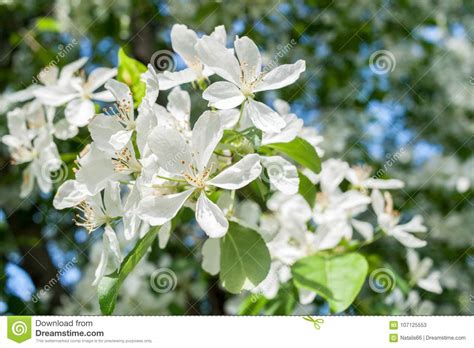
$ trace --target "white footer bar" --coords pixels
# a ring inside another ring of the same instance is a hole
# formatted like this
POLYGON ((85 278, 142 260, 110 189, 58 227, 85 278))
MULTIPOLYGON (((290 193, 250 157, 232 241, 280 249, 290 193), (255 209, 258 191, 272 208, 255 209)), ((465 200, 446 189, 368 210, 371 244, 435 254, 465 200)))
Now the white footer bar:
POLYGON ((126 316, 118 317, 68 316, 35 316, 31 317, 0 317, 0 347, 18 347, 18 342, 23 347, 102 347, 106 346, 155 347, 217 347, 221 348, 246 347, 293 347, 297 344, 309 344, 315 348, 326 343, 332 347, 341 347, 349 344, 366 347, 474 347, 474 317, 463 316, 451 317, 378 316, 368 317, 341 316, 319 317, 245 317, 215 316, 159 316, 149 317, 126 316))

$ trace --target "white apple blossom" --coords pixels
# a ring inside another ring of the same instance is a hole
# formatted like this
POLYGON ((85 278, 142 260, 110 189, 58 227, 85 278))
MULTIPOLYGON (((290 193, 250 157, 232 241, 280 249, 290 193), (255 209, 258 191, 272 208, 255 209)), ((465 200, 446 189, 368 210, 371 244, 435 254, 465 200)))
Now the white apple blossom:
POLYGON ((108 91, 95 92, 96 90, 103 86, 105 82, 113 77, 117 74, 117 69, 113 68, 109 68, 99 67, 92 71, 90 75, 86 79, 83 75, 77 76, 70 76, 66 83, 60 80, 57 84, 49 85, 36 89, 34 92, 35 97, 43 104, 56 107, 67 104, 64 112, 67 120, 72 124, 78 127, 86 126, 95 114, 95 106, 93 101, 112 102, 113 98, 112 94, 108 91))
MULTIPOLYGON (((185 25, 181 24, 176 24, 172 26, 171 35, 171 42, 173 50, 180 55, 188 67, 188 68, 177 72, 165 71, 161 74, 159 74, 159 84, 161 90, 167 90, 182 84, 197 81, 203 81, 209 76, 213 74, 213 71, 203 64, 198 55, 195 46, 199 39, 196 33, 185 25)), ((225 27, 221 25, 216 27, 210 36, 224 46, 225 46, 227 33, 226 35, 225 27)))
POLYGON ((424 258, 420 261, 418 253, 412 249, 407 249, 407 262, 409 269, 410 278, 410 282, 417 285, 424 290, 438 294, 442 293, 442 288, 440 284, 440 279, 441 275, 440 271, 434 271, 430 273, 430 269, 432 268, 433 264, 433 260, 429 257, 424 258))
POLYGON ((74 180, 67 180, 59 189, 54 199, 53 205, 58 209, 62 209, 74 207, 80 211, 76 218, 76 224, 84 228, 90 233, 104 225, 103 242, 103 246, 99 264, 95 273, 95 279, 92 285, 97 285, 105 273, 110 255, 115 269, 118 268, 122 260, 122 256, 118 239, 112 227, 113 221, 123 214, 123 208, 120 193, 120 188, 119 183, 108 182, 103 192, 93 195, 89 195, 86 187, 74 180))
POLYGON ((231 190, 235 190, 245 186, 259 176, 261 171, 259 156, 255 154, 249 154, 233 165, 225 169, 211 178, 215 170, 215 162, 210 159, 215 148, 222 137, 223 131, 220 119, 211 113, 204 113, 197 121, 192 132, 191 141, 187 142, 184 136, 176 130, 158 127, 150 133, 148 142, 151 150, 157 157, 160 166, 174 178, 171 179, 180 181, 191 187, 181 192, 169 195, 145 197, 139 205, 139 216, 151 225, 161 225, 173 218, 191 195, 196 191, 200 192, 196 205, 196 219, 200 226, 209 236, 214 238, 223 236, 227 232, 228 222, 222 210, 206 196, 206 192, 211 186, 231 190))
POLYGON ((31 104, 27 104, 22 108, 17 108, 9 112, 7 115, 8 128, 10 133, 2 137, 2 142, 8 146, 12 159, 12 163, 17 164, 29 163, 23 172, 23 181, 21 187, 20 197, 24 198, 33 191, 35 180, 41 191, 45 193, 50 192, 52 188, 51 174, 59 169, 61 165, 61 160, 56 146, 52 138, 47 129, 41 126, 45 122, 44 115, 36 110, 27 110, 31 104))
POLYGON ((210 106, 220 109, 231 109, 243 104, 242 117, 250 119, 255 126, 263 131, 270 132, 279 132, 286 124, 285 120, 277 113, 263 103, 254 100, 254 93, 262 91, 279 89, 289 85, 296 81, 305 69, 305 62, 301 60, 293 64, 282 65, 266 73, 262 71, 262 60, 259 50, 253 41, 247 37, 237 38, 234 42, 234 47, 237 57, 218 41, 209 36, 205 36, 197 42, 195 47, 202 62, 209 67, 218 75, 226 80, 212 83, 203 93, 203 98, 209 101, 210 106))
POLYGON ((371 199, 372 197, 372 206, 377 216, 377 220, 380 227, 387 235, 392 236, 405 246, 411 248, 419 248, 425 246, 427 242, 416 237, 412 233, 418 232, 423 233, 427 232, 427 228, 423 224, 423 218, 419 215, 414 216, 410 221, 404 224, 399 224, 400 218, 399 212, 395 211, 393 207, 393 201, 389 192, 384 192, 384 196, 379 190, 376 189, 372 191, 371 199))

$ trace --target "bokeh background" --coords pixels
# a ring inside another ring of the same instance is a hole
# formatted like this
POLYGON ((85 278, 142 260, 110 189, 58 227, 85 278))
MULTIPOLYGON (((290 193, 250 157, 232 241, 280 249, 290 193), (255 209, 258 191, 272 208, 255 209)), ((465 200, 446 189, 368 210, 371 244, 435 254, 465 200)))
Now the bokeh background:
MULTIPOLYGON (((429 244, 419 252, 433 259, 435 267, 441 270, 444 290, 441 295, 422 293, 407 306, 387 301, 390 294, 373 292, 366 286, 347 314, 474 314, 474 216, 473 212, 474 162, 474 2, 458 0, 381 0, 295 1, 257 0, 225 1, 178 0, 164 1, 140 0, 21 0, 0 0, 0 93, 6 93, 26 88, 43 68, 55 60, 62 66, 82 56, 91 57, 85 69, 90 72, 95 66, 117 66, 117 50, 123 46, 134 57, 146 64, 158 50, 171 50, 169 32, 173 24, 182 23, 199 32, 208 33, 217 25, 225 24, 229 37, 249 35, 266 54, 266 59, 280 64, 305 58, 308 70, 298 82, 267 97, 269 102, 277 96, 290 101, 293 110, 324 137, 325 158, 338 157, 355 164, 367 164, 391 177, 400 178, 408 185, 396 195, 397 208, 412 214, 422 214, 429 229, 429 244)), ((20 170, 10 164, 6 146, 0 145, 0 314, 82 314, 99 313, 95 291, 90 285, 100 251, 99 237, 72 225, 72 212, 56 212, 51 205, 52 196, 37 194, 19 200, 20 170), (48 290, 38 299, 40 289, 48 290)), ((212 284, 216 281, 200 269, 195 233, 188 233, 194 226, 184 226, 165 251, 155 250, 126 281, 117 305, 116 314, 205 314, 238 313, 240 303, 248 301, 248 295, 232 298, 212 284), (165 294, 154 293, 148 278, 158 266, 173 267, 179 280, 176 290, 165 294)), ((395 243, 374 244, 397 273, 404 275, 407 271, 405 249, 395 243)), ((6 133, 6 104, 0 101, 0 136, 6 133)), ((59 142, 61 153, 77 152, 81 143, 59 142)), ((328 307, 316 301, 311 310, 323 315, 328 307)), ((178 68, 184 65, 176 56, 178 68)), ((165 102, 164 92, 158 101, 165 102)), ((200 114, 199 106, 193 113, 200 114)))

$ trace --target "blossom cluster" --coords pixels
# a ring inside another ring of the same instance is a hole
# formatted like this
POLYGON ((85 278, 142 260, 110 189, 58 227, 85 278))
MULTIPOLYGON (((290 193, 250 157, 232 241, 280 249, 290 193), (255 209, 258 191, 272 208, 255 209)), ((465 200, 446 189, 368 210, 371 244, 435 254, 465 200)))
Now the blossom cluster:
POLYGON ((82 58, 63 67, 60 72, 56 66, 46 67, 38 76, 38 83, 30 86, 24 90, 5 95, 3 99, 5 104, 22 104, 7 113, 7 122, 9 133, 2 137, 2 142, 8 146, 13 164, 28 164, 24 170, 20 196, 25 198, 32 192, 36 183, 43 194, 52 191, 54 181, 61 180, 62 176, 55 178, 55 172, 61 169, 62 163, 55 139, 66 140, 74 137, 78 134, 79 128, 85 126, 95 115, 95 101, 107 102, 112 100, 112 96, 109 91, 95 92, 108 80, 116 75, 116 69, 106 68, 97 68, 86 78, 82 69, 88 58, 82 58), (64 112, 59 112, 60 107, 64 112))
MULTIPOLYGON (((238 223, 257 232, 268 250, 271 263, 260 280, 246 279, 241 288, 263 293, 267 298, 275 297, 281 284, 291 280, 291 268, 297 261, 322 251, 335 250, 353 242, 368 244, 383 236, 392 237, 411 250, 425 246, 426 242, 413 233, 427 232, 420 215, 402 223, 389 191, 403 188, 401 180, 371 178, 370 167, 352 166, 342 160, 330 159, 323 161, 321 171, 317 170, 316 160, 324 154, 319 146, 322 139, 313 128, 305 127, 301 118, 291 112, 288 102, 276 99, 271 107, 262 101, 262 92, 281 89, 295 82, 306 69, 302 60, 265 70, 259 48, 246 36, 235 39, 232 47, 226 47, 227 35, 224 26, 216 27, 212 34, 200 36, 183 25, 174 25, 171 31, 172 47, 188 67, 182 71, 156 72, 151 64, 141 76, 146 92, 138 106, 129 85, 115 79, 116 69, 96 68, 87 78, 77 73, 86 61, 81 59, 43 78, 44 85, 28 89, 25 105, 8 113, 9 135, 2 137, 16 163, 31 163, 27 169, 28 187, 22 190, 22 196, 31 192, 33 176, 44 193, 53 190, 49 176, 61 162, 53 138, 66 139, 74 137, 80 127, 87 126, 92 140, 77 157, 74 178, 63 182, 55 195, 53 204, 56 209, 76 208, 77 212, 76 224, 91 232, 104 228, 102 251, 94 282, 98 284, 108 270, 119 271, 125 249, 119 242, 118 230, 132 246, 152 229, 158 228, 159 247, 165 248, 173 230, 173 222, 184 208, 194 211, 195 221, 208 237, 202 248, 204 269, 213 275, 219 273, 225 257, 221 242, 229 232, 231 223, 238 223), (199 85, 208 107, 193 123, 190 93, 180 86, 187 84, 199 85), (246 190, 254 184, 260 188, 264 204, 257 203, 246 190), (102 113, 96 114, 94 101, 113 103, 102 113), (166 106, 157 104, 158 94, 168 90, 166 106), (54 120, 55 110, 65 106, 63 120, 54 120), (57 163, 46 172, 39 167, 52 159, 57 163), (301 150, 308 145, 315 157, 309 158, 301 150), (317 189, 315 198, 305 193, 317 189), (96 92, 104 84, 105 90, 96 92)), ((316 297, 316 291, 299 289, 301 303, 309 303, 316 297)), ((425 288, 439 292, 438 277, 424 280, 425 288)), ((418 261, 412 256, 408 259, 415 268, 418 261)))

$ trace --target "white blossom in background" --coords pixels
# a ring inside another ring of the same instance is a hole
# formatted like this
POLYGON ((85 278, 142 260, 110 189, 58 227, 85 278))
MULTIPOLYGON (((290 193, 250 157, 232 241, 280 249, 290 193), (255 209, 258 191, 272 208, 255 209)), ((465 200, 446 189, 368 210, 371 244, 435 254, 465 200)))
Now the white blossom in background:
MULTIPOLYGON (((185 83, 196 82, 203 81, 213 74, 213 71, 203 63, 199 57, 195 47, 199 39, 196 33, 185 25, 181 24, 174 24, 171 30, 171 42, 173 50, 183 59, 187 66, 187 68, 183 70, 175 72, 173 71, 165 71, 158 76, 159 80, 159 85, 161 90, 167 90, 185 83)), ((210 36, 225 47, 226 43, 227 34, 224 26, 221 25, 216 27, 210 36)))
POLYGON ((60 80, 56 83, 35 89, 34 94, 37 99, 45 105, 56 107, 67 105, 64 112, 67 120, 72 124, 78 127, 83 127, 90 121, 95 114, 95 106, 94 101, 105 102, 109 102, 113 101, 113 96, 108 90, 97 92, 106 82, 117 74, 117 69, 113 68, 108 68, 100 67, 93 70, 87 78, 83 75, 71 76, 65 84, 60 80))
POLYGON ((372 199, 372 206, 377 216, 378 223, 381 229, 388 235, 393 237, 399 241, 400 243, 409 248, 419 248, 425 246, 427 242, 414 236, 413 233, 423 233, 427 232, 427 228, 423 224, 423 218, 419 215, 414 216, 410 221, 404 224, 399 224, 400 218, 399 212, 395 211, 393 205, 393 201, 390 193, 386 191, 383 196, 379 190, 373 190, 371 195, 372 199))
POLYGON ((427 257, 420 260, 417 252, 412 249, 407 249, 407 260, 411 282, 417 285, 421 288, 427 291, 439 294, 442 293, 442 288, 440 282, 441 273, 438 271, 434 271, 430 272, 433 265, 433 260, 427 257))

